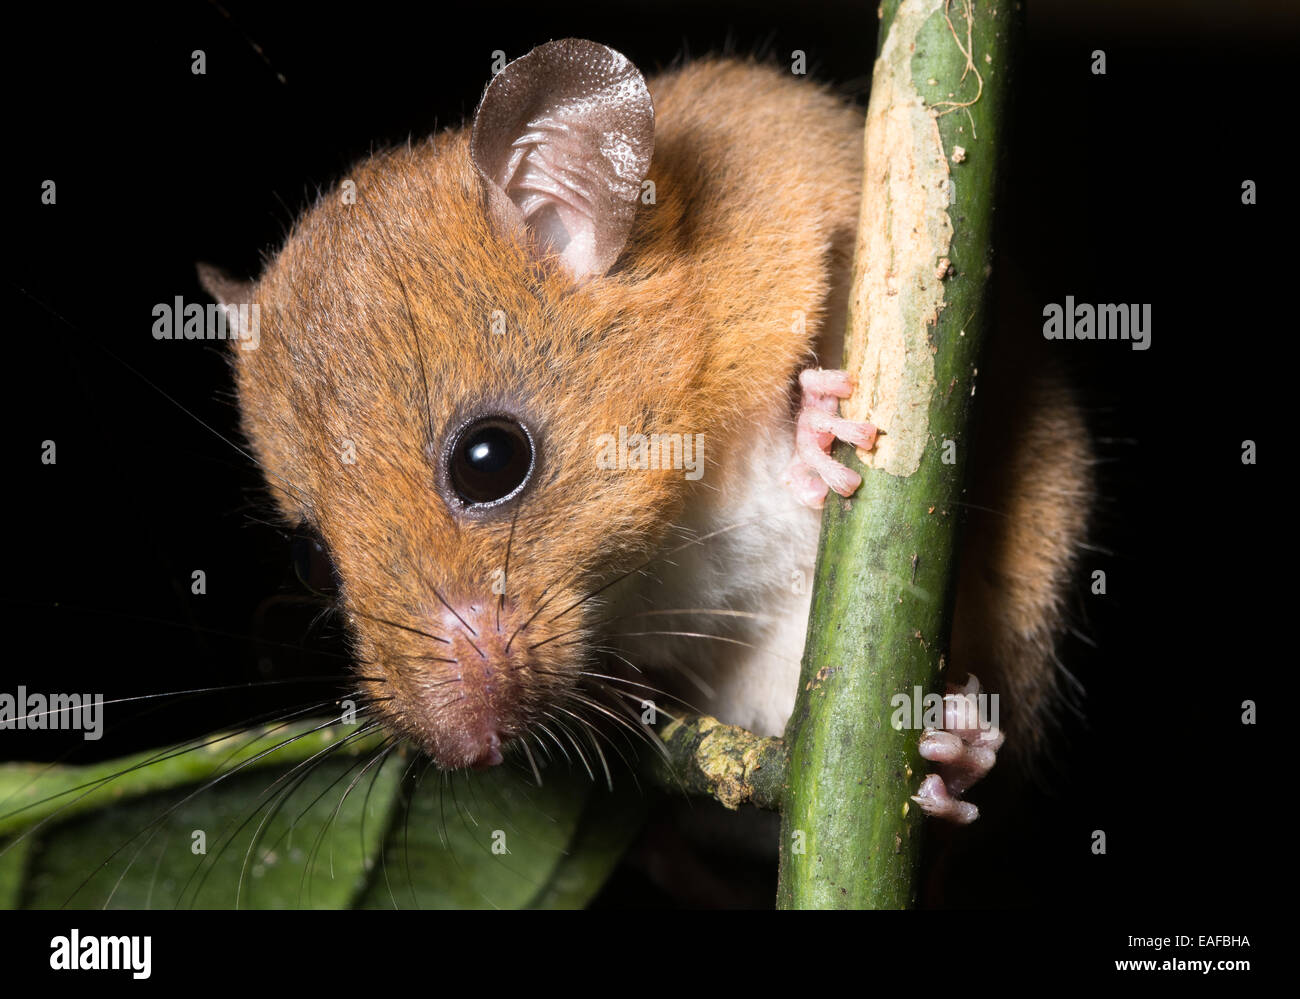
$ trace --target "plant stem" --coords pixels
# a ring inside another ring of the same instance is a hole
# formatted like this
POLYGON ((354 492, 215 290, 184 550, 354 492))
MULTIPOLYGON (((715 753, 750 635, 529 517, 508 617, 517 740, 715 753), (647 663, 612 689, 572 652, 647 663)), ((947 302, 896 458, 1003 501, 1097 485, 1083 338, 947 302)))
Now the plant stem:
POLYGON ((925 773, 910 707, 917 693, 936 691, 942 680, 952 604, 960 492, 964 484, 978 353, 985 322, 996 165, 1008 69, 1023 10, 1012 1, 887 0, 881 7, 880 41, 866 126, 863 200, 845 350, 845 366, 857 376, 857 390, 842 409, 846 418, 873 421, 883 434, 870 456, 839 444, 834 456, 864 474, 864 484, 850 501, 832 495, 825 508, 800 691, 785 737, 789 752, 777 904, 784 908, 900 908, 915 904, 923 817, 910 799, 925 773), (899 696, 906 697, 907 711, 895 711, 899 696))
POLYGON ((723 724, 710 716, 690 716, 669 722, 660 730, 660 738, 669 756, 657 759, 656 778, 668 789, 712 797, 731 810, 746 802, 765 809, 778 809, 783 796, 786 768, 785 745, 780 739, 761 737, 741 728, 723 724))

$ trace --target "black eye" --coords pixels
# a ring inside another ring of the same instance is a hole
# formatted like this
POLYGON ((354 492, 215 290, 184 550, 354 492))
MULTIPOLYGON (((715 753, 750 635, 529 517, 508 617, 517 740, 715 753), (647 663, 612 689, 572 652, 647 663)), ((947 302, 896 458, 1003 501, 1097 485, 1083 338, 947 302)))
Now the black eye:
POLYGON ((333 593, 339 589, 340 580, 332 558, 322 538, 313 531, 305 528, 296 532, 291 544, 291 554, 295 573, 304 586, 316 593, 333 593))
POLYGON ((534 449, 531 436, 522 424, 508 418, 494 417, 473 421, 460 431, 449 452, 448 473, 452 487, 463 501, 471 505, 492 505, 502 502, 516 494, 528 479, 534 463, 534 449))

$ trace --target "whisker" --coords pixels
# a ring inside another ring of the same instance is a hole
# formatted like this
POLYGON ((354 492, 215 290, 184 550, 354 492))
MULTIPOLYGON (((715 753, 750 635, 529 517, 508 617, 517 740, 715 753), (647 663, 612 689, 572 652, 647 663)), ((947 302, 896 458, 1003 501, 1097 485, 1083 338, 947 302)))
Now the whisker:
POLYGON ((555 742, 567 762, 572 766, 572 760, 569 755, 563 744, 547 726, 543 722, 535 721, 531 725, 544 733, 555 742))
MULTIPOLYGON (((308 877, 314 867, 314 859, 318 854, 326 832, 335 829, 338 816, 349 795, 370 769, 386 757, 398 743, 396 739, 389 738, 385 744, 381 744, 381 750, 368 761, 344 791, 339 801, 323 826, 310 853, 299 891, 301 897, 303 884, 309 884, 308 877)), ((331 833, 330 862, 330 878, 334 879, 334 843, 331 833)), ((344 772, 343 777, 355 770, 355 765, 344 772)), ((339 782, 331 782, 331 788, 339 782)), ((310 905, 310 894, 307 899, 310 905)))
POLYGON ((641 617, 675 615, 683 614, 739 617, 770 622, 779 620, 776 616, 752 612, 727 609, 692 608, 682 608, 680 609, 659 609, 633 612, 620 616, 637 618, 641 617))
POLYGON ((160 627, 173 628, 195 633, 250 642, 269 648, 278 648, 345 660, 350 659, 347 655, 325 649, 310 649, 300 644, 274 642, 251 635, 184 622, 149 616, 132 614, 112 610, 65 603, 61 601, 40 601, 22 600, 5 597, 0 599, 5 604, 73 612, 83 614, 91 614, 160 627))
MULTIPOLYGON (((638 688, 661 697, 667 701, 676 703, 695 714, 703 713, 700 709, 680 697, 665 690, 636 682, 626 678, 594 673, 587 671, 580 671, 578 675, 597 678, 605 682, 601 685, 616 683, 638 688)), ((644 696, 632 691, 626 691, 610 688, 611 692, 623 696, 641 701, 645 700, 644 696)), ((657 697, 654 702, 656 713, 663 713, 657 697)))
MULTIPOLYGON (((130 871, 141 854, 159 833, 163 831, 166 827, 165 822, 156 823, 156 828, 142 844, 132 856, 122 871, 105 901, 102 908, 107 910, 126 876, 130 871)), ((177 900, 178 905, 184 895, 184 893, 192 881, 194 875, 192 873, 190 878, 186 882, 177 900)), ((230 759, 241 750, 243 746, 239 747, 230 754, 218 765, 218 769, 226 763, 230 759)), ((224 851, 225 847, 223 846, 222 850, 217 853, 218 859, 224 851)), ((152 885, 151 883, 150 894, 150 899, 152 896, 152 885)), ((241 873, 240 886, 242 886, 242 871, 241 873)), ((244 746, 250 744, 250 742, 244 742, 244 746)), ((225 833, 219 834, 218 839, 225 833)), ((308 710, 314 710, 314 707, 310 709, 308 710)), ((161 859, 161 851, 160 853, 160 861, 161 859)), ((193 873, 198 873, 197 870, 193 873)), ((200 888, 203 887, 201 883, 200 888)), ((206 881, 206 876, 204 880, 206 881)))
POLYGON ((697 638, 724 642, 767 654, 784 662, 789 662, 793 661, 790 657, 782 656, 767 649, 742 640, 726 636, 703 633, 676 631, 644 631, 646 632, 612 633, 606 637, 653 637, 657 636, 697 638))
MULTIPOLYGON (((182 743, 181 747, 170 747, 160 750, 142 761, 103 777, 94 779, 37 800, 3 815, 0 819, 6 819, 38 806, 84 789, 84 793, 24 830, 21 834, 0 848, 0 856, 22 839, 36 831, 100 787, 127 774, 186 754, 229 739, 232 735, 228 730, 215 734, 211 733, 198 737, 196 746, 182 743)), ((301 709, 295 709, 269 730, 256 733, 245 745, 287 726, 295 719, 331 704, 333 700, 317 702, 301 709)), ((37 775, 23 787, 29 786, 41 776, 37 775)), ((232 750, 231 756, 237 754, 242 746, 232 750)), ((54 764, 41 771, 43 776, 54 764)), ((261 720, 265 715, 254 719, 254 723, 261 720)), ((278 715, 278 711, 269 714, 278 715)))
POLYGON ((402 624, 364 612, 354 607, 351 612, 372 621, 397 629, 406 631, 429 639, 447 644, 451 644, 449 639, 426 632, 412 626, 402 624))
POLYGON ((408 330, 420 371, 426 404, 426 419, 432 420, 433 414, 428 377, 410 297, 400 268, 393 253, 388 237, 386 228, 371 209, 367 200, 363 198, 361 203, 380 238, 402 296, 408 323, 408 330))
MULTIPOLYGON (((94 702, 99 706, 117 705, 147 701, 170 697, 179 697, 218 692, 226 692, 307 682, 346 682, 349 678, 343 674, 339 676, 322 676, 263 681, 252 681, 240 684, 224 685, 178 691, 118 698, 94 702)), ((39 712, 35 712, 14 720, 13 725, 31 720, 83 709, 83 705, 79 705, 39 712)))
POLYGON ((630 720, 619 715, 606 706, 592 699, 579 695, 571 694, 571 699, 594 709, 611 719, 623 729, 629 731, 652 746, 657 751, 666 758, 668 757, 667 749, 648 726, 633 724, 630 720))
MULTIPOLYGON (((193 903, 197 901, 218 860, 239 835, 263 808, 270 808, 256 829, 249 845, 236 887, 235 909, 240 907, 248 859, 252 855, 265 828, 297 789, 310 777, 318 764, 350 742, 374 731, 379 727, 378 722, 368 722, 351 733, 323 748, 278 777, 259 794, 249 815, 227 836, 233 817, 218 834, 218 840, 222 845, 209 863, 194 892, 193 903), (258 805, 278 785, 287 780, 289 785, 258 805)), ((197 872, 203 867, 202 861, 187 881, 178 899, 178 906, 197 872)), ((283 838, 302 816, 305 810, 290 825, 283 838)), ((337 724, 342 719, 331 719, 328 724, 337 724)), ((281 841, 277 840, 270 850, 281 841)))
POLYGON ((520 739, 519 744, 530 766, 538 788, 543 787, 541 775, 531 751, 528 746, 526 739, 520 739))
MULTIPOLYGON (((580 725, 583 732, 587 735, 598 755, 610 790, 613 790, 612 779, 607 762, 592 734, 594 730, 589 721, 578 714, 567 709, 559 704, 555 704, 555 709, 567 715, 580 725)), ((594 782, 594 775, 588 766, 588 772, 594 782)), ((574 747, 576 751, 578 747, 575 742, 574 747)))
POLYGON ((777 517, 786 516, 802 512, 793 510, 786 514, 765 515, 738 522, 689 540, 673 549, 655 556, 638 566, 625 572, 592 591, 549 620, 553 621, 577 608, 589 600, 632 575, 657 562, 666 559, 692 545, 701 544, 714 538, 773 516, 777 517))
POLYGON ((459 660, 454 658, 440 657, 425 655, 418 655, 406 654, 399 657, 402 662, 422 663, 435 662, 459 665, 459 660))
POLYGON ((102 338, 85 336, 79 328, 46 303, 19 285, 15 285, 22 294, 49 313, 74 332, 129 371, 178 409, 262 471, 267 477, 278 480, 290 495, 306 508, 311 509, 318 505, 307 499, 289 482, 259 462, 255 457, 222 434, 182 404, 133 366, 103 345, 102 338))
POLYGON ((536 745, 539 753, 547 765, 553 764, 554 758, 549 747, 536 732, 530 731, 526 733, 526 738, 531 738, 536 745))
POLYGON ((774 616, 744 611, 725 609, 663 609, 621 613, 595 621, 590 624, 581 624, 530 646, 530 651, 556 640, 581 631, 624 619, 654 616, 689 614, 699 614, 747 618, 758 620, 772 621, 777 620, 774 616))
POLYGON ((507 541, 502 577, 502 591, 498 596, 498 600, 496 620, 496 626, 498 633, 500 630, 500 615, 504 605, 509 576, 509 565, 512 543, 522 505, 516 507, 507 541))
POLYGON ((341 721, 341 717, 337 719, 330 719, 319 725, 286 739, 242 762, 232 769, 218 775, 178 801, 142 830, 129 838, 102 862, 94 868, 73 891, 63 903, 63 908, 85 887, 96 874, 106 866, 137 837, 150 828, 165 821, 181 807, 193 798, 267 756, 291 744, 341 721))
MULTIPOLYGON (((548 708, 543 712, 544 716, 550 718, 569 740, 571 746, 586 770, 591 780, 595 781, 595 776, 585 756, 566 723, 554 715, 548 708)), ((564 713, 571 714, 569 711, 564 713)))
MULTIPOLYGON (((379 851, 381 871, 383 875, 386 890, 395 910, 399 908, 397 901, 393 892, 387 869, 387 835, 381 835, 379 842, 379 851)), ((368 812, 369 799, 386 763, 386 759, 380 766, 372 780, 362 805, 361 834, 362 843, 365 843, 365 819, 368 812)), ((400 746, 401 742, 394 742, 393 748, 400 746)))
POLYGON ((411 807, 414 794, 421 784, 433 762, 430 758, 412 786, 410 776, 421 757, 415 754, 402 779, 402 784, 405 791, 405 812, 403 820, 403 854, 405 871, 413 905, 418 909, 420 905, 410 866, 409 833, 411 807))
POLYGON ((541 602, 527 619, 515 629, 505 647, 505 651, 508 655, 510 646, 517 635, 528 626, 560 592, 557 588, 548 598, 541 600, 550 591, 556 587, 562 582, 574 577, 580 570, 576 568, 560 580, 545 587, 539 597, 541 602))
MULTIPOLYGON (((678 662, 672 667, 678 672, 682 674, 708 698, 712 700, 716 693, 712 686, 705 681, 699 674, 684 663, 678 662)), ((594 646, 593 651, 613 656, 619 659, 638 672, 643 672, 636 667, 618 650, 604 646, 594 646)), ((699 711, 692 706, 692 710, 699 711)), ((688 703, 682 700, 683 705, 688 703)))
POLYGON ((438 591, 436 588, 430 587, 435 597, 451 612, 471 636, 478 637, 478 634, 438 591))

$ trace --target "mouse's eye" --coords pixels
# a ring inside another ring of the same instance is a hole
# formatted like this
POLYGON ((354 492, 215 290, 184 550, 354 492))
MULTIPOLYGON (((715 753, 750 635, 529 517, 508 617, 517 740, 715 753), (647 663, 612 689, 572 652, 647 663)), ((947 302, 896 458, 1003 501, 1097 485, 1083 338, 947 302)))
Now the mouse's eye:
POLYGON ((295 534, 291 543, 291 555, 295 573, 302 584, 315 593, 330 595, 338 591, 340 584, 338 573, 328 549, 321 537, 313 529, 301 528, 295 534))
POLYGON ((448 474, 453 489, 464 502, 471 505, 493 505, 511 498, 523 487, 533 469, 535 453, 531 436, 522 424, 508 418, 492 417, 473 421, 460 431, 449 453, 448 474))

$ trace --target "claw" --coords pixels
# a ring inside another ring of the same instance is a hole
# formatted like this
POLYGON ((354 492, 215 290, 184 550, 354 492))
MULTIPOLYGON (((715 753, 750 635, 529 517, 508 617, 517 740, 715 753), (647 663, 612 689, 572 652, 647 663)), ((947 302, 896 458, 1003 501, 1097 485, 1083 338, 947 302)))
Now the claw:
POLYGON ((911 798, 927 815, 963 825, 973 823, 979 816, 978 808, 973 804, 951 796, 943 780, 936 774, 931 774, 924 779, 916 795, 911 798))

